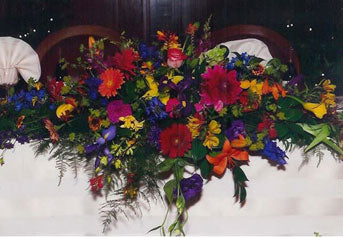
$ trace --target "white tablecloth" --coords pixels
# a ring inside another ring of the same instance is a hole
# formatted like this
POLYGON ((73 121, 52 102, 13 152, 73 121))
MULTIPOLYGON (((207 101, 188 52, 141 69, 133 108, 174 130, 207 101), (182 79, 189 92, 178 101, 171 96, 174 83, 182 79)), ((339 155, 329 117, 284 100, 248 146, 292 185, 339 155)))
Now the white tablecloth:
MULTIPOLYGON (((285 170, 270 165, 268 161, 259 157, 250 157, 251 161, 249 166, 242 167, 249 178, 248 187, 248 195, 246 204, 243 208, 233 200, 233 181, 229 171, 220 179, 213 177, 211 181, 205 184, 200 201, 189 208, 190 219, 184 230, 190 235, 312 235, 316 231, 324 235, 343 235, 343 165, 338 163, 328 152, 317 169, 317 158, 312 158, 309 164, 298 170, 303 159, 300 155, 300 150, 288 154, 290 158, 285 170)), ((101 198, 94 200, 88 189, 88 180, 85 174, 79 173, 78 178, 74 180, 72 172, 67 173, 61 185, 57 187, 58 179, 58 172, 53 161, 47 161, 47 157, 34 158, 32 149, 27 145, 22 146, 18 145, 15 150, 7 152, 5 158, 6 164, 0 168, 0 235, 102 235, 102 226, 98 208, 105 199, 101 198)), ((115 225, 107 235, 143 235, 150 229, 160 224, 165 213, 164 203, 152 204, 150 210, 143 211, 143 218, 135 217, 129 221, 123 220, 115 225)), ((159 231, 151 234, 159 235, 159 231)))

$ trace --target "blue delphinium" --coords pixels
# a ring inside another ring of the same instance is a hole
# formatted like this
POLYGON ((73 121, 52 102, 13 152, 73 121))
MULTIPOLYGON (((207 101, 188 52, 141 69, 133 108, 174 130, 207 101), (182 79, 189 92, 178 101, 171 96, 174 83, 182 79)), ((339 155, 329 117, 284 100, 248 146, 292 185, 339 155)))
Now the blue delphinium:
POLYGON ((150 121, 154 122, 165 118, 169 115, 165 112, 165 107, 162 103, 157 97, 154 97, 148 102, 148 106, 146 108, 146 112, 148 116, 150 121))
POLYGON ((16 111, 20 111, 21 109, 34 108, 38 107, 40 104, 44 103, 44 100, 46 96, 45 90, 38 90, 35 89, 25 92, 22 89, 20 92, 16 93, 12 96, 8 96, 8 103, 13 103, 15 107, 14 107, 16 111))
POLYGON ((265 139, 264 141, 265 145, 263 151, 262 149, 262 154, 271 160, 275 162, 280 165, 283 165, 287 163, 285 159, 286 155, 286 153, 277 146, 276 142, 274 142, 269 139, 265 139))
POLYGON ((101 79, 92 77, 93 78, 89 78, 85 80, 85 84, 89 87, 89 95, 92 100, 95 100, 97 98, 98 94, 98 88, 101 84, 102 83, 101 79))

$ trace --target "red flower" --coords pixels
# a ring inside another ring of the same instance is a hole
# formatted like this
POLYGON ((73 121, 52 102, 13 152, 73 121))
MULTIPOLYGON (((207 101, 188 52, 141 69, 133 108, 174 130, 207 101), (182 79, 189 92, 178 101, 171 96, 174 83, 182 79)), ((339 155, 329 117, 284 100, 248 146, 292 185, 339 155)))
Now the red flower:
POLYGON ((236 78, 237 74, 235 70, 228 72, 221 66, 217 65, 212 68, 209 68, 206 73, 203 73, 202 76, 204 80, 201 86, 201 103, 205 105, 213 105, 217 111, 220 111, 224 105, 228 105, 233 104, 237 101, 242 90, 240 86, 240 82, 236 78))
POLYGON ((263 117, 263 118, 262 122, 259 123, 257 129, 258 132, 262 132, 264 130, 268 130, 268 134, 271 139, 273 139, 277 138, 277 131, 276 131, 274 122, 271 118, 267 117, 263 117))
POLYGON ((177 48, 170 48, 172 49, 168 49, 168 53, 167 54, 168 58, 167 63, 169 67, 174 68, 178 68, 182 65, 183 61, 188 57, 184 54, 183 54, 182 50, 177 48))
POLYGON ((103 96, 106 96, 108 99, 112 96, 116 96, 117 92, 117 90, 121 88, 121 86, 124 82, 123 78, 124 76, 122 72, 120 70, 110 68, 112 69, 106 69, 106 71, 99 75, 102 82, 98 89, 99 93, 103 96))
POLYGON ((91 189, 93 192, 96 192, 103 188, 103 182, 102 184, 103 175, 99 175, 101 176, 95 176, 94 178, 90 179, 90 183, 91 189))
POLYGON ((196 23, 192 24, 190 23, 187 28, 186 30, 186 34, 193 35, 194 35, 198 28, 199 28, 199 24, 196 23))
POLYGON ((181 124, 177 124, 175 123, 170 127, 161 132, 160 139, 161 149, 163 154, 172 158, 180 157, 184 155, 185 152, 191 148, 192 135, 190 131, 186 125, 181 124))
POLYGON ((137 68, 136 67, 133 63, 137 61, 139 58, 138 54, 131 49, 132 48, 122 49, 121 53, 116 53, 113 59, 115 64, 117 68, 126 72, 130 74, 130 75, 125 75, 126 79, 131 75, 137 75, 132 71, 137 68))
POLYGON ((61 91, 64 84, 62 81, 56 81, 56 78, 54 78, 48 82, 48 90, 52 97, 55 101, 59 101, 62 100, 61 91))

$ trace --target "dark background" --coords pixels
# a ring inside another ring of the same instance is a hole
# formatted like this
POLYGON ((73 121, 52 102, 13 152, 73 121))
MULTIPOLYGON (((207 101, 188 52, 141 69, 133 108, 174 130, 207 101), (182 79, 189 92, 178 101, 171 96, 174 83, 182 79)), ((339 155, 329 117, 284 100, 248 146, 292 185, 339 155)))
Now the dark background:
POLYGON ((67 26, 82 24, 96 24, 127 32, 127 36, 143 38, 148 41, 154 38, 157 29, 168 29, 181 34, 190 22, 199 21, 203 23, 212 13, 212 26, 213 30, 236 24, 252 24, 265 26, 284 35, 292 44, 300 57, 302 73, 306 75, 307 80, 318 81, 324 77, 330 77, 339 87, 340 94, 343 94, 343 0, 0 0, 0 36, 7 36, 20 37, 35 48, 48 34, 67 26))

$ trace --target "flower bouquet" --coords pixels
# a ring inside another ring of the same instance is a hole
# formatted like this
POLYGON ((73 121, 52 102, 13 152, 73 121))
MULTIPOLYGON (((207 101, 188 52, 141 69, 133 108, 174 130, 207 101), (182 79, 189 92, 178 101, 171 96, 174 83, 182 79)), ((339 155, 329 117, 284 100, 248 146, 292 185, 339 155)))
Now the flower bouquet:
MULTIPOLYGON (((244 53, 228 59, 229 49, 222 46, 211 47, 210 28, 208 20, 201 31, 198 23, 190 24, 182 42, 177 35, 166 31, 157 31, 157 41, 150 46, 140 41, 128 39, 123 36, 121 42, 109 42, 119 49, 114 55, 104 55, 105 39, 96 40, 90 36, 88 46, 80 45, 80 56, 74 64, 61 60, 64 68, 71 68, 79 73, 75 76, 65 76, 62 81, 52 77, 44 84, 30 80, 27 91, 13 92, 0 102, 0 146, 2 150, 11 149, 15 142, 23 143, 31 142, 35 145, 37 155, 52 148, 52 158, 56 159, 61 179, 68 166, 77 168, 82 166, 90 175, 90 190, 95 195, 105 194, 108 200, 101 209, 105 228, 121 214, 138 211, 140 202, 165 196, 168 204, 167 215, 174 205, 177 216, 167 230, 171 234, 184 234, 183 227, 187 219, 187 206, 199 199, 204 181, 213 175, 221 177, 227 170, 232 173, 234 185, 234 195, 241 203, 247 199, 246 183, 248 179, 244 173, 244 167, 249 161, 249 155, 259 155, 270 160, 272 164, 283 166, 287 164, 287 154, 277 145, 282 142, 287 150, 295 145, 310 150, 322 142, 335 154, 342 155, 342 114, 336 111, 334 87, 328 79, 310 87, 306 86, 299 76, 285 83, 287 67, 275 58, 266 63, 260 58, 244 53), (159 182, 171 175, 163 187, 164 194, 160 193, 159 182)), ((152 230, 159 229, 164 235, 167 216, 161 225, 152 230)))

